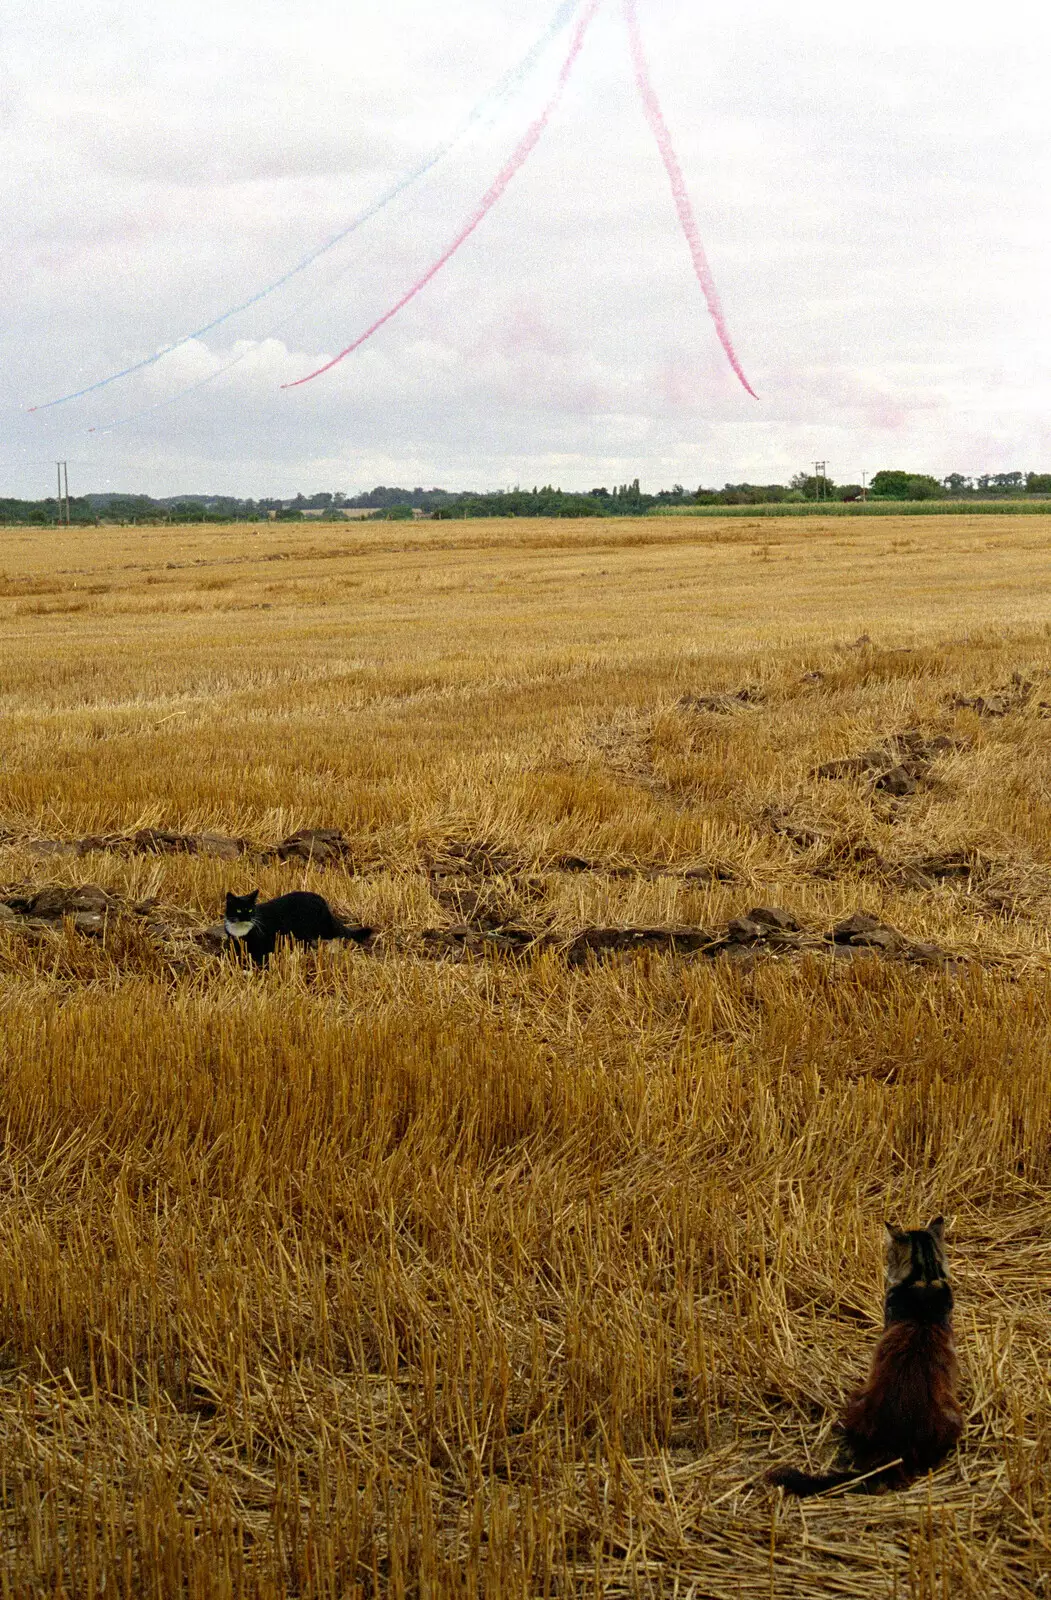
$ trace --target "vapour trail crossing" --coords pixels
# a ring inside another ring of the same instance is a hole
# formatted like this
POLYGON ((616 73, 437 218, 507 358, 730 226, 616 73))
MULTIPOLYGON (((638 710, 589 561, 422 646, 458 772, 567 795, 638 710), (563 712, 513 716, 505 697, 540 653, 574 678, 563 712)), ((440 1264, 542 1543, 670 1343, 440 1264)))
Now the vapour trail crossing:
POLYGON ((550 43, 579 10, 582 0, 563 0, 541 37, 517 66, 509 71, 496 87, 479 102, 451 138, 436 148, 422 164, 406 175, 357 215, 347 225, 316 248, 278 278, 243 301, 156 352, 80 389, 28 408, 29 412, 44 411, 86 396, 158 362, 173 351, 213 330, 233 317, 264 300, 369 221, 424 176, 458 145, 474 125, 495 105, 512 95, 522 84, 550 43))
POLYGON ((754 398, 758 397, 746 378, 734 348, 682 173, 661 108, 651 81, 644 53, 635 0, 624 0, 624 11, 637 86, 648 123, 654 136, 667 173, 680 223, 691 253, 694 269, 720 342, 732 369, 746 391, 754 398))
POLYGON ((239 364, 259 347, 254 343, 218 368, 180 389, 125 416, 113 419, 107 424, 92 425, 86 432, 102 435, 108 434, 148 415, 172 405, 206 386, 239 364))
POLYGON ((328 371, 361 346, 408 304, 428 285, 473 233, 502 196, 538 143, 562 97, 568 79, 582 47, 585 35, 602 0, 590 0, 576 26, 569 51, 561 69, 554 93, 545 108, 531 125, 473 214, 447 249, 403 296, 354 341, 323 365, 299 379, 282 385, 281 388, 295 388, 310 381, 328 371))
POLYGON ((342 267, 331 282, 322 286, 295 304, 257 340, 247 344, 239 353, 208 373, 174 392, 107 423, 88 427, 87 432, 106 435, 170 406, 210 385, 257 352, 261 344, 272 338, 302 313, 333 292, 335 285, 353 269, 356 263, 352 261, 342 267))

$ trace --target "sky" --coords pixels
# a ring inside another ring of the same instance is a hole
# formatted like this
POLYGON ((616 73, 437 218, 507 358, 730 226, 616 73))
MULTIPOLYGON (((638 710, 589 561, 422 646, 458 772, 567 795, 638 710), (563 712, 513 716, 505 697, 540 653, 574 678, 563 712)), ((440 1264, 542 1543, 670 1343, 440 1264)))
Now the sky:
POLYGON ((536 150, 493 211, 428 287, 356 353, 311 384, 282 390, 357 338, 445 251, 550 95, 569 42, 562 32, 511 100, 496 103, 491 90, 549 28, 557 0, 180 0, 0 0, 0 375, 0 496, 53 493, 55 458, 68 459, 70 490, 287 496, 394 484, 484 489, 550 483, 574 490, 640 479, 644 488, 782 481, 821 458, 838 483, 887 467, 944 474, 1051 469, 1051 116, 1047 88, 1051 14, 1030 4, 886 0, 743 0, 731 7, 686 0, 637 0, 649 62, 752 399, 730 371, 693 271, 665 173, 635 91, 620 0, 603 0, 562 101, 536 150), (62 406, 28 410, 155 353, 281 276, 455 135, 476 106, 483 112, 426 177, 272 296, 125 379, 62 406))

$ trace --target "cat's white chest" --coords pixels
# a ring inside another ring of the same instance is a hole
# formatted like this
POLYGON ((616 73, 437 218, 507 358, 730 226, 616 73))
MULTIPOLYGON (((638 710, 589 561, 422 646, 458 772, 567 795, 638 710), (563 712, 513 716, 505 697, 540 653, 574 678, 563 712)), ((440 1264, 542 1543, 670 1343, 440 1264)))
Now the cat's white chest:
POLYGON ((230 936, 239 939, 246 937, 254 925, 252 921, 234 922, 227 918, 224 921, 225 932, 230 936))

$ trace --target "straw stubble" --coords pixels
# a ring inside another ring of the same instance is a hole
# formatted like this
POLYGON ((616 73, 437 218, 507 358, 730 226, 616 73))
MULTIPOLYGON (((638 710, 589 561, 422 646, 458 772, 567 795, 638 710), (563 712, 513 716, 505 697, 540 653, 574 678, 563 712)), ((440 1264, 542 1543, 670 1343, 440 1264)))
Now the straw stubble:
POLYGON ((764 524, 667 521, 4 532, 1 978, 4 1132, 0 1221, 0 1594, 367 1595, 1023 1596, 1041 1592, 1051 1573, 1049 1351, 1051 1096, 1047 1074, 1051 644, 1043 624, 1051 581, 1051 519, 764 524), (918 1224, 939 1210, 948 1216, 968 1426, 958 1457, 907 1493, 784 1504, 761 1481, 775 1460, 828 1461, 839 1403, 864 1371, 879 1322, 881 1220, 918 1224), (309 887, 379 933, 371 949, 285 950, 260 974, 198 943, 226 892, 258 883, 264 895, 309 887), (710 951, 566 956, 583 929, 725 927, 754 906, 788 909, 798 932, 710 951), (35 893, 91 883, 110 897, 98 923, 33 915, 35 893), (280 859, 273 846, 302 827, 341 829, 343 845, 329 860, 280 859), (144 828, 242 841, 233 857, 133 841, 144 828), (861 906, 894 938, 832 943, 828 931, 861 906))

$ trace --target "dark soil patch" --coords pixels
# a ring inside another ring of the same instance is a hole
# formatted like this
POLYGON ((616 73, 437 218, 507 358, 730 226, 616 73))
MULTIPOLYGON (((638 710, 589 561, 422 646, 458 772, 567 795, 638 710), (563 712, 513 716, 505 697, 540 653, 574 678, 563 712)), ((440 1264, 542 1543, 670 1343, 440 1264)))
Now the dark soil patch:
POLYGON ((656 951, 666 954, 714 954, 725 941, 716 930, 697 927, 667 927, 663 928, 614 926, 586 928, 566 937, 554 936, 545 942, 545 947, 556 951, 564 957, 570 965, 580 965, 592 958, 599 958, 617 953, 637 953, 641 951, 656 951))
POLYGON ((349 847, 342 830, 327 828, 302 829, 291 835, 275 847, 272 853, 281 861, 300 860, 317 863, 326 863, 339 861, 348 854, 349 847))
POLYGON ((908 729, 892 736, 883 744, 850 756, 826 762, 813 769, 811 776, 828 779, 857 778, 869 780, 870 789, 898 797, 912 795, 930 779, 932 763, 960 747, 959 742, 943 734, 929 735, 918 729, 908 729))
MULTIPOLYGON (((648 951, 666 954, 741 957, 744 952, 777 954, 835 949, 867 949, 904 960, 947 961, 958 959, 935 947, 915 942, 860 909, 828 931, 808 930, 793 912, 780 907, 753 906, 720 928, 693 926, 589 926, 566 933, 476 914, 475 919, 417 933, 388 930, 374 941, 375 930, 361 928, 363 947, 406 949, 434 958, 489 954, 519 955, 555 952, 574 966, 591 959, 648 951)), ((37 889, 23 887, 0 895, 0 925, 31 930, 70 922, 77 931, 89 936, 100 936, 110 919, 136 917, 156 942, 170 946, 187 938, 203 952, 219 956, 229 945, 221 922, 201 928, 191 912, 162 906, 152 899, 133 904, 95 885, 47 885, 37 889)))
POLYGON ((967 886, 985 877, 994 869, 992 864, 976 851, 959 850, 932 854, 894 862, 885 860, 880 863, 881 875, 888 881, 912 888, 928 888, 947 883, 967 886))
MULTIPOLYGON (((160 828, 143 828, 130 835, 90 835, 75 839, 37 839, 28 842, 28 849, 33 855, 82 857, 94 853, 138 854, 151 855, 176 854, 210 856, 226 860, 236 860, 243 856, 261 862, 300 860, 323 864, 341 861, 349 853, 349 845, 340 829, 321 828, 300 830, 274 846, 260 845, 242 837, 227 836, 212 832, 186 833, 160 828)), ((4 842, 14 843, 9 835, 4 842)))
POLYGON ((514 893, 502 891, 498 885, 432 874, 430 885, 431 893, 438 904, 454 918, 457 923, 478 931, 495 931, 520 924, 525 913, 524 907, 514 893))
POLYGON ((675 704, 678 708, 685 711, 715 713, 723 715, 738 711, 745 707, 754 707, 763 703, 766 697, 765 691, 754 685, 747 685, 736 691, 681 695, 675 704))
POLYGON ((973 696, 955 695, 948 702, 950 709, 970 709, 981 717, 995 719, 1003 718, 1014 711, 1032 706, 1042 717, 1051 716, 1051 703, 1045 700, 1036 701, 1038 685, 1032 680, 1015 671, 1008 683, 986 693, 973 696))
POLYGON ((806 952, 824 953, 841 960, 855 956, 874 955, 909 963, 953 966, 967 959, 927 942, 914 941, 861 908, 826 931, 806 930, 794 914, 780 907, 754 906, 722 928, 691 926, 590 926, 565 934, 521 927, 487 931, 466 925, 425 931, 418 936, 420 953, 432 957, 462 959, 472 955, 499 953, 516 956, 554 952, 572 965, 640 953, 721 958, 747 963, 762 955, 775 957, 806 952))
POLYGON ((526 864, 520 856, 512 851, 485 840, 454 840, 447 841, 433 859, 432 868, 441 871, 462 873, 470 877, 482 878, 506 876, 522 871, 526 864))
POLYGON ((800 851, 810 850, 827 842, 827 833, 815 825, 803 822, 794 817, 790 808, 782 805, 771 803, 764 808, 761 819, 774 833, 789 840, 800 851))
POLYGON ((485 841, 453 841, 444 845, 432 860, 428 870, 429 887, 433 897, 457 924, 477 933, 493 933, 522 925, 544 900, 544 885, 539 878, 528 873, 521 856, 485 841))

